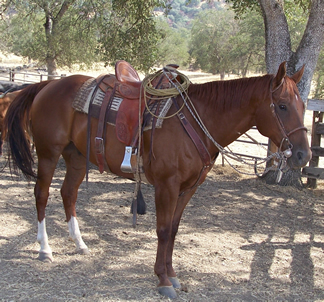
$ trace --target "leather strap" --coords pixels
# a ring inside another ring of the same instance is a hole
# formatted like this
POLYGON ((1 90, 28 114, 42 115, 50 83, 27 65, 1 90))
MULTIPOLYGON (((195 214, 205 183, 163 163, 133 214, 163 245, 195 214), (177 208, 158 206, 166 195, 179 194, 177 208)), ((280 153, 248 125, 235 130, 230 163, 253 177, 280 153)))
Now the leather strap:
POLYGON ((90 146, 91 128, 91 116, 93 101, 100 84, 103 80, 105 76, 103 75, 97 78, 97 84, 91 96, 90 103, 89 101, 88 114, 87 133, 87 142, 86 161, 86 184, 88 185, 89 172, 90 154, 90 146))
POLYGON ((107 91, 101 105, 99 117, 97 130, 97 134, 95 138, 95 142, 96 158, 98 166, 100 173, 104 173, 105 157, 105 147, 104 149, 105 144, 104 137, 105 123, 105 119, 107 111, 108 110, 115 93, 116 88, 116 84, 112 91, 107 91))
MULTIPOLYGON (((198 151, 204 166, 204 167, 208 167, 213 164, 212 163, 211 157, 207 148, 195 130, 182 112, 178 112, 178 114, 177 115, 180 121, 184 128, 196 147, 198 151)), ((177 110, 180 108, 176 102, 174 98, 172 98, 177 110)))

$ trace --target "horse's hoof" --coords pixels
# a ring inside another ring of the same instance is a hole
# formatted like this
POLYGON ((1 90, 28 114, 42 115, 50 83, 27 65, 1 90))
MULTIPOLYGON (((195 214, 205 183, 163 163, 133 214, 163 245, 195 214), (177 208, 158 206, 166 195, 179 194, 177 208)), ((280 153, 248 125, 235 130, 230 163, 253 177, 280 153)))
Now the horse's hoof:
POLYGON ((173 299, 177 298, 177 295, 175 290, 173 286, 160 286, 162 287, 158 287, 158 292, 162 295, 171 299, 173 299))
POLYGON ((77 253, 82 255, 86 255, 90 254, 90 252, 88 248, 82 248, 84 249, 79 249, 78 248, 77 253))
POLYGON ((179 288, 177 289, 181 288, 181 285, 178 278, 176 277, 169 277, 169 279, 172 284, 174 288, 179 288))
POLYGON ((41 252, 40 251, 38 258, 38 260, 45 262, 53 262, 53 259, 52 254, 41 252))

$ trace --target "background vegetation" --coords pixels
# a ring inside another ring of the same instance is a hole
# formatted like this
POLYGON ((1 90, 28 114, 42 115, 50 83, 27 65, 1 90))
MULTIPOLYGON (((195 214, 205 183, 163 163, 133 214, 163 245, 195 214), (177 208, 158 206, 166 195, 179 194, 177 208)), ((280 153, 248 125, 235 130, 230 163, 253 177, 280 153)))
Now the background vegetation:
MULTIPOLYGON (((237 4, 245 1, 232 1, 234 10, 229 10, 230 6, 223 1, 181 0, 123 0, 115 1, 98 0, 89 2, 79 0, 21 1, 8 0, 2 2, 0 27, 3 37, 0 46, 1 51, 13 53, 46 66, 50 74, 55 74, 56 68, 63 67, 71 67, 77 64, 82 68, 88 68, 96 62, 104 61, 106 65, 112 64, 119 59, 125 59, 141 71, 149 72, 153 66, 162 66, 169 63, 177 63, 183 68, 197 69, 215 74, 220 74, 223 79, 227 73, 246 76, 248 72, 257 73, 266 73, 264 21, 259 7, 252 1, 246 1, 253 8, 249 10, 239 8, 237 4)), ((287 1, 285 9, 291 37, 292 49, 297 50, 307 19, 304 6, 291 1, 287 1)), ((324 85, 324 56, 321 52, 313 80, 315 84, 314 97, 322 98, 324 85)))

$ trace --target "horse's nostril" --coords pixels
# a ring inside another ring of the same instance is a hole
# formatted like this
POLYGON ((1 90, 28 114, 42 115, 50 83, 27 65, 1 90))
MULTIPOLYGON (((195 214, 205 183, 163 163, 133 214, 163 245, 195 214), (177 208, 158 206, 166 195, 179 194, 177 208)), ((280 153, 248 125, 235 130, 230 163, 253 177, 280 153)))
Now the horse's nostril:
POLYGON ((305 154, 301 151, 297 152, 297 155, 298 161, 301 161, 299 162, 303 161, 304 155, 305 154))
POLYGON ((301 150, 296 153, 296 157, 300 166, 305 166, 307 163, 311 158, 311 152, 303 151, 301 150))

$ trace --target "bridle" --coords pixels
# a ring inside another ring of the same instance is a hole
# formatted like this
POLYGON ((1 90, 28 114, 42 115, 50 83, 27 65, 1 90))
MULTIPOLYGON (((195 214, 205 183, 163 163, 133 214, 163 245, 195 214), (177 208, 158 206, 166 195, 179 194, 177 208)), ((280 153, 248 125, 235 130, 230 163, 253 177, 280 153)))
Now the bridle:
POLYGON ((292 134, 300 130, 305 130, 307 133, 307 128, 303 126, 296 127, 296 128, 288 132, 286 130, 282 121, 277 113, 275 109, 275 105, 273 101, 273 93, 279 89, 283 84, 285 82, 285 78, 283 78, 280 84, 280 85, 273 90, 271 90, 273 79, 271 81, 270 85, 270 89, 271 105, 270 103, 271 112, 283 136, 279 147, 278 150, 280 157, 278 165, 278 171, 276 179, 276 183, 279 183, 282 177, 283 173, 283 171, 286 166, 287 159, 291 157, 292 155, 293 144, 290 142, 289 137, 292 134), (281 151, 282 147, 285 142, 287 143, 287 149, 283 151, 281 151))
POLYGON ((279 147, 279 151, 280 153, 282 147, 285 142, 287 143, 288 147, 286 150, 282 151, 283 154, 286 159, 292 156, 292 152, 293 146, 289 139, 289 136, 296 132, 300 130, 305 130, 307 133, 307 128, 303 126, 296 127, 296 128, 288 132, 286 130, 282 121, 277 113, 275 109, 275 105, 273 101, 273 93, 279 89, 283 84, 285 82, 285 78, 283 78, 280 84, 280 85, 273 90, 271 90, 272 82, 273 84, 273 79, 271 80, 270 87, 271 104, 270 105, 271 112, 283 136, 279 147))

